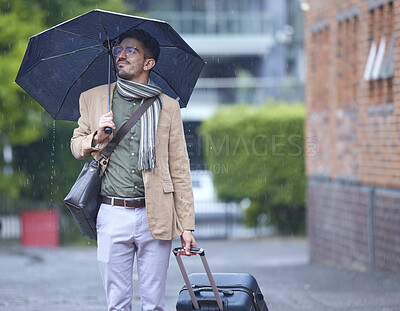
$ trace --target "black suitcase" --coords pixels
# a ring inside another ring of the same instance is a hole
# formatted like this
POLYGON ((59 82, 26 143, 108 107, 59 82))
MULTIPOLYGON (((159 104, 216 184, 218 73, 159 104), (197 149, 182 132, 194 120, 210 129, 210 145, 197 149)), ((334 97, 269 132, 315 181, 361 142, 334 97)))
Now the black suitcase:
POLYGON ((176 306, 176 311, 207 310, 252 311, 268 311, 266 303, 255 278, 252 275, 244 273, 221 273, 211 274, 205 255, 204 250, 200 248, 192 248, 192 253, 200 254, 206 273, 196 273, 189 276, 187 274, 182 261, 177 252, 183 248, 175 248, 173 251, 176 258, 186 284, 181 290, 179 296, 176 306))

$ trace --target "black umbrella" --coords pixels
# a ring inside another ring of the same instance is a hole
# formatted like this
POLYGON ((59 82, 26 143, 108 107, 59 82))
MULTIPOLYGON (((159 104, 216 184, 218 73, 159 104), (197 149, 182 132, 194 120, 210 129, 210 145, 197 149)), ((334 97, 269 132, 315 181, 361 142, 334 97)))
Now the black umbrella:
POLYGON ((136 28, 145 30, 158 40, 160 47, 160 55, 157 62, 150 75, 153 82, 162 88, 164 93, 179 100, 181 108, 186 106, 205 62, 201 58, 179 35, 168 23, 157 20, 138 17, 99 10, 94 10, 67 21, 31 37, 23 60, 16 79, 17 83, 51 114, 54 119, 63 120, 77 120, 79 116, 79 99, 80 93, 93 87, 115 81, 115 66, 111 66, 112 62, 112 46, 119 35, 130 29, 136 28))

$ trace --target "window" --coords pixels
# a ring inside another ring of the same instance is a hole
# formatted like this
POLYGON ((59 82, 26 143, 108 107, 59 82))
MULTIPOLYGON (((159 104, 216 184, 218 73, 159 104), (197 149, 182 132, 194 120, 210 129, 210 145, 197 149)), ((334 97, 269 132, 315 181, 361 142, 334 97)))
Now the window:
POLYGON ((372 71, 372 78, 373 80, 377 80, 381 78, 380 75, 383 62, 386 45, 386 41, 385 37, 382 37, 380 41, 380 42, 376 56, 372 71))
POLYGON ((366 66, 364 74, 364 79, 365 81, 369 81, 372 80, 372 70, 374 66, 375 59, 377 47, 375 40, 372 40, 370 48, 366 66))
POLYGON ((392 78, 394 74, 394 61, 393 57, 394 43, 394 39, 393 34, 390 39, 388 50, 385 60, 380 73, 380 76, 384 79, 392 78))

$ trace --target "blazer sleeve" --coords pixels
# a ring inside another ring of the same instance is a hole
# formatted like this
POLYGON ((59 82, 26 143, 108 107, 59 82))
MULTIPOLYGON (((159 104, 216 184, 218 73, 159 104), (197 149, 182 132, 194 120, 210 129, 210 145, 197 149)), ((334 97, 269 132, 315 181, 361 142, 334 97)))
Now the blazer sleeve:
POLYGON ((90 156, 93 151, 97 151, 99 149, 96 147, 92 147, 92 141, 94 136, 97 132, 97 129, 92 129, 90 125, 89 116, 89 112, 88 101, 84 93, 82 93, 79 100, 80 112, 80 117, 78 120, 78 127, 74 130, 73 135, 71 139, 71 151, 73 155, 76 159, 81 160, 86 158, 90 156))
POLYGON ((194 203, 189 161, 181 116, 179 104, 176 100, 172 116, 171 123, 169 145, 169 163, 170 173, 174 189, 174 203, 178 219, 184 230, 195 230, 194 203))

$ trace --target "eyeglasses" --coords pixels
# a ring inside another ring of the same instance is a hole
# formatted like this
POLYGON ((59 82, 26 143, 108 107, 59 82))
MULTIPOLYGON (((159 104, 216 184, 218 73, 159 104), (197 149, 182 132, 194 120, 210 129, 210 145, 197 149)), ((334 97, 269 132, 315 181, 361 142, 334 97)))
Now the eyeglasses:
POLYGON ((138 50, 137 49, 136 47, 128 46, 124 48, 121 46, 114 46, 112 50, 112 52, 114 56, 118 56, 124 49, 127 56, 131 54, 136 50, 134 49, 138 50))

